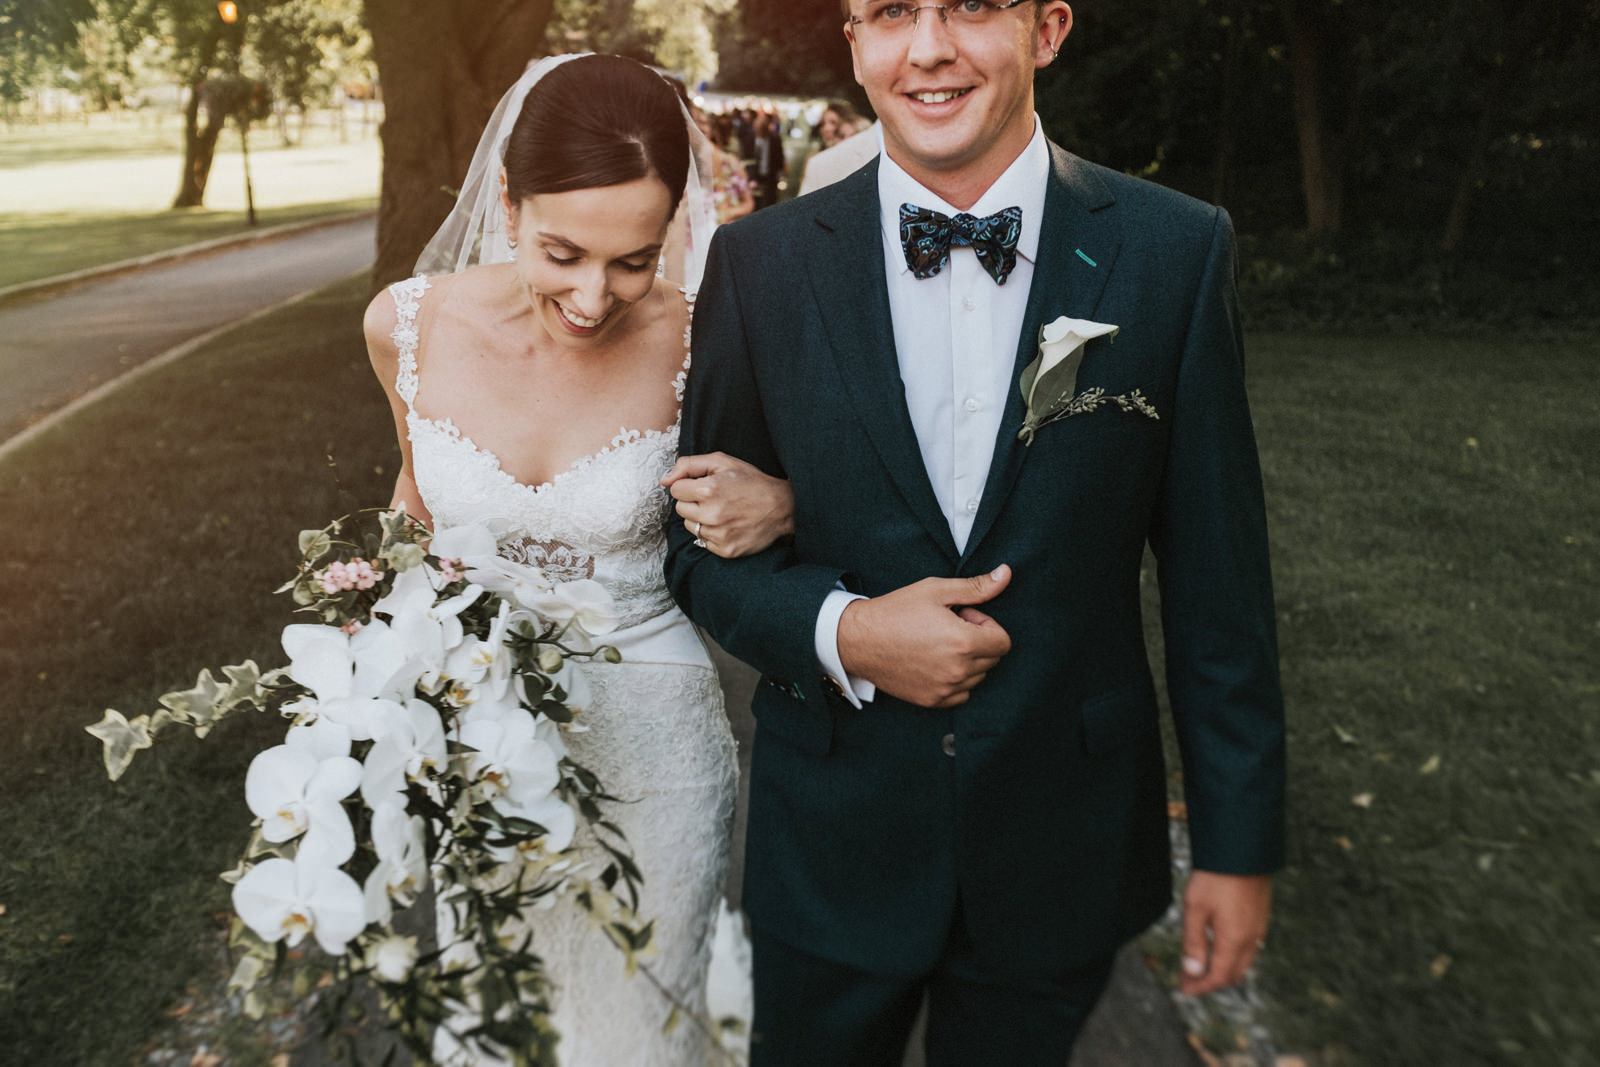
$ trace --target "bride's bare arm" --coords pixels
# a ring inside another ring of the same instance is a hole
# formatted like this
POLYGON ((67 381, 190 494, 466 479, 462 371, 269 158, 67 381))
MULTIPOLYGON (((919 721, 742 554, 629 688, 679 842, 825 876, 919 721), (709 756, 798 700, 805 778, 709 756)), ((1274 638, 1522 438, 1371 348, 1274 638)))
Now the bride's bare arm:
POLYGON ((691 533, 696 535, 710 552, 727 559, 758 553, 794 531, 793 492, 788 481, 770 476, 757 468, 722 452, 681 457, 661 480, 677 502, 676 509, 691 533))
POLYGON ((398 350, 391 336, 396 326, 396 310, 392 294, 385 288, 374 297, 364 316, 363 325, 369 356, 374 372, 387 396, 395 424, 401 457, 401 467, 390 504, 391 508, 404 504, 408 514, 431 526, 431 517, 422 501, 413 477, 411 454, 406 421, 407 406, 397 392, 398 350))

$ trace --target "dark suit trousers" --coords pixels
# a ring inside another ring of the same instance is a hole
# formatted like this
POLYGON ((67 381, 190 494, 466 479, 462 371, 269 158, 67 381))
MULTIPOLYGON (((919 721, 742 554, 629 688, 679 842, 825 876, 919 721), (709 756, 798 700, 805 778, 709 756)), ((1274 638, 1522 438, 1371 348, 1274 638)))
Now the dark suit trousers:
POLYGON ((752 928, 755 1013, 753 1021, 751 1067, 899 1067, 925 993, 930 1007, 925 1043, 926 1067, 964 1067, 985 1062, 1013 1067, 1066 1067, 1082 1026, 1110 980, 1114 953, 1058 976, 1020 978, 996 973, 980 961, 966 933, 959 909, 943 955, 930 974, 909 977, 875 974, 815 956, 752 928))

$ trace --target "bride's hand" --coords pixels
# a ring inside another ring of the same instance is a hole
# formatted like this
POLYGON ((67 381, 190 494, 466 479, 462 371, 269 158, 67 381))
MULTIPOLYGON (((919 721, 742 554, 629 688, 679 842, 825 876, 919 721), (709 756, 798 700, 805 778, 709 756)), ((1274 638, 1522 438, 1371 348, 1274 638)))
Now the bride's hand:
POLYGON ((760 552, 782 537, 793 534, 793 493, 788 481, 770 476, 742 460, 719 452, 681 457, 661 481, 677 502, 676 509, 688 528, 709 551, 728 559, 760 552))

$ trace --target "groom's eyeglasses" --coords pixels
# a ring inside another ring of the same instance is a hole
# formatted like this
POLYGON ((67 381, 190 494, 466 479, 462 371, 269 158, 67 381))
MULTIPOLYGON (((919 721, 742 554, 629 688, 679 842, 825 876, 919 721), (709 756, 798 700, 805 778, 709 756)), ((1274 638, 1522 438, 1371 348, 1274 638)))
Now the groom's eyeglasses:
POLYGON ((871 36, 894 37, 909 35, 919 23, 921 10, 937 10, 941 22, 954 31, 977 30, 1000 20, 1000 14, 1031 0, 1013 0, 1003 3, 996 3, 989 0, 960 0, 956 3, 915 5, 897 0, 877 0, 866 5, 861 16, 849 16, 848 25, 865 27, 871 36))

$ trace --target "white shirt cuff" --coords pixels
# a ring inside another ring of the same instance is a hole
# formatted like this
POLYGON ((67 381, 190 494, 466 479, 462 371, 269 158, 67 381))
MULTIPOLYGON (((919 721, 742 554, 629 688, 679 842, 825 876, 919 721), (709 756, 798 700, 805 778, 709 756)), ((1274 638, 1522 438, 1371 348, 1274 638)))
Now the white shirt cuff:
POLYGON ((850 675, 844 669, 838 649, 837 634, 840 619, 846 607, 852 602, 866 597, 837 588, 828 594, 819 612, 814 633, 815 654, 822 671, 839 683, 847 700, 858 709, 865 702, 873 701, 876 690, 875 685, 865 679, 850 675))

